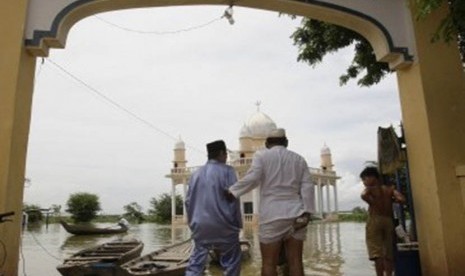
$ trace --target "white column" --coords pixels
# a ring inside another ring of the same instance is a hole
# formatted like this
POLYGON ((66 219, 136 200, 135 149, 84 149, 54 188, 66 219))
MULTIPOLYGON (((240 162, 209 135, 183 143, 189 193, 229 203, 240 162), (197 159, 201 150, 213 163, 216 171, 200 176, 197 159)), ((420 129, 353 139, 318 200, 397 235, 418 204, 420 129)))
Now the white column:
POLYGON ((185 203, 187 192, 187 185, 186 181, 188 180, 184 179, 183 184, 183 205, 182 203, 183 209, 183 222, 186 223, 187 223, 187 212, 186 208, 185 203))
POLYGON ((326 202, 327 200, 326 204, 328 216, 331 212, 330 203, 330 180, 328 179, 326 183, 326 202))
POLYGON ((318 182, 317 182, 315 183, 314 184, 314 191, 315 189, 314 196, 314 215, 320 214, 319 213, 319 199, 318 186, 318 182))
POLYGON ((334 205, 335 209, 334 211, 337 216, 338 210, 338 204, 337 193, 337 189, 336 180, 335 180, 333 188, 334 196, 334 205))
POLYGON ((254 189, 252 193, 253 209, 253 219, 254 223, 258 222, 259 215, 260 197, 260 188, 258 187, 254 189))
POLYGON ((316 209, 315 213, 319 215, 321 213, 320 204, 320 194, 319 192, 320 182, 318 178, 316 185, 315 186, 316 205, 316 209))
POLYGON ((323 191, 322 187, 321 178, 319 178, 318 181, 318 186, 319 208, 320 217, 323 218, 323 191))
POLYGON ((175 185, 173 182, 172 186, 171 197, 172 201, 171 202, 171 206, 172 222, 174 222, 175 221, 176 211, 175 193, 176 192, 175 189, 175 185))

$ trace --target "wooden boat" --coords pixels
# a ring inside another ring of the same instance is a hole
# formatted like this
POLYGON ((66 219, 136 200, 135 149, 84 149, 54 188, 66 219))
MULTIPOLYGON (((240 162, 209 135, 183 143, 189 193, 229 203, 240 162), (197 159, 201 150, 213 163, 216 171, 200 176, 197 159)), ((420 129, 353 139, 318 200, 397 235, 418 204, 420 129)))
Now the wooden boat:
MULTIPOLYGON (((242 261, 245 261, 250 259, 251 257, 251 251, 250 253, 251 243, 247 240, 241 240, 240 243, 240 245, 242 253, 242 261)), ((210 259, 211 259, 211 263, 216 264, 220 263, 219 262, 219 253, 214 251, 215 250, 211 250, 209 253, 210 259)))
POLYGON ((64 227, 67 232, 76 235, 86 235, 107 234, 113 234, 124 233, 128 231, 127 227, 123 225, 119 225, 119 228, 99 228, 87 225, 83 225, 69 224, 62 220, 60 220, 60 224, 64 227))
POLYGON ((124 241, 120 240, 116 240, 96 246, 92 248, 82 250, 74 254, 69 258, 65 259, 63 264, 58 266, 57 269, 63 276, 84 276, 88 275, 97 276, 107 276, 114 275, 119 269, 119 265, 140 256, 143 248, 143 242, 136 240, 128 240, 124 241))
POLYGON ((177 243, 167 247, 160 249, 138 258, 130 261, 121 265, 121 273, 117 275, 132 276, 139 275, 148 276, 161 275, 165 276, 184 275, 193 247, 191 239, 189 239, 182 242, 177 243))

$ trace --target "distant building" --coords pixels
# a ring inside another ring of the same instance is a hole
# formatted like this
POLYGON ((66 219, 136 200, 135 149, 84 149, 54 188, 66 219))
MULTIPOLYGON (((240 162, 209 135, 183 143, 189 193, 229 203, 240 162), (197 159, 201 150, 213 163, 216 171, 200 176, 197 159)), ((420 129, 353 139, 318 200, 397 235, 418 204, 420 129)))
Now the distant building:
MULTIPOLYGON (((258 150, 264 148, 266 138, 269 132, 277 127, 274 121, 257 107, 257 111, 244 123, 240 131, 239 140, 240 145, 238 150, 229 153, 229 159, 228 164, 234 167, 239 178, 243 177, 250 167, 254 153, 258 150)), ((337 180, 340 178, 333 169, 334 167, 329 147, 325 144, 321 151, 320 158, 321 156, 320 168, 315 168, 309 167, 311 179, 315 185, 316 216, 326 219, 336 219, 338 210, 337 189, 337 180)), ((187 167, 187 161, 185 151, 185 144, 180 138, 174 148, 174 155, 173 166, 170 173, 166 177, 171 179, 172 191, 172 224, 186 223, 185 212, 185 207, 183 203, 183 214, 176 214, 174 197, 175 198, 176 185, 183 185, 183 200, 186 194, 188 181, 192 173, 201 166, 187 167)), ((256 224, 258 220, 259 187, 241 197, 241 208, 244 223, 256 224)))

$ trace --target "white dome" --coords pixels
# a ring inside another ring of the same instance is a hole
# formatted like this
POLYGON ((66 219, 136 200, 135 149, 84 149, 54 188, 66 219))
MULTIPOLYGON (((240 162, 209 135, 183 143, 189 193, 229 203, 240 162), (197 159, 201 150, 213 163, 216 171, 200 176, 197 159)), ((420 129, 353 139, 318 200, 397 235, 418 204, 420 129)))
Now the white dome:
POLYGON ((325 144, 324 144, 323 148, 321 150, 321 155, 331 155, 331 152, 329 147, 325 144))
POLYGON ((266 138, 271 131, 276 129, 277 127, 274 121, 267 115, 259 111, 254 114, 245 122, 240 131, 240 137, 266 138))
POLYGON ((185 144, 181 138, 179 138, 179 139, 175 144, 174 150, 175 148, 175 150, 178 149, 185 149, 185 144))

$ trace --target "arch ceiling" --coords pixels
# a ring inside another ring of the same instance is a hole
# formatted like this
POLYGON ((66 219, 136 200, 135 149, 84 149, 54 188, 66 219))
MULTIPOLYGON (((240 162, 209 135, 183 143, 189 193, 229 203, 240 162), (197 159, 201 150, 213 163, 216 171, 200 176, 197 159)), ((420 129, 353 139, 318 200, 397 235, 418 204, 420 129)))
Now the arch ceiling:
MULTIPOLYGON (((415 57, 415 47, 412 34, 412 21, 406 0, 380 0, 374 1, 358 0, 239 0, 232 3, 237 6, 283 12, 312 18, 343 26, 359 33, 365 37, 371 44, 379 61, 388 62, 391 68, 394 69, 409 65, 415 57)), ((230 5, 231 1, 207 0, 34 0, 29 3, 28 17, 25 32, 25 45, 32 54, 38 56, 47 56, 50 48, 64 48, 69 30, 78 21, 88 16, 102 12, 116 10, 135 8, 189 5, 230 5)))

